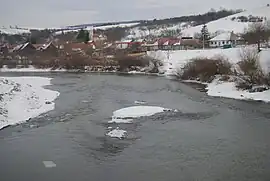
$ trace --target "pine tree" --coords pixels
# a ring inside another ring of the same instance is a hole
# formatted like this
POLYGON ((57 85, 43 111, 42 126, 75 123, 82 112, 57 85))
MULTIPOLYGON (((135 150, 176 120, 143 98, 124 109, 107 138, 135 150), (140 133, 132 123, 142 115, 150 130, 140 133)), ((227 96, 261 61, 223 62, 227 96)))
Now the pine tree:
POLYGON ((202 41, 203 45, 203 47, 208 47, 209 45, 210 35, 206 24, 204 24, 201 30, 201 36, 200 40, 202 41))
POLYGON ((81 29, 78 34, 76 39, 81 42, 83 42, 85 39, 85 31, 82 29, 81 29))
POLYGON ((88 43, 90 39, 89 36, 89 32, 87 31, 85 31, 84 36, 84 43, 88 43))

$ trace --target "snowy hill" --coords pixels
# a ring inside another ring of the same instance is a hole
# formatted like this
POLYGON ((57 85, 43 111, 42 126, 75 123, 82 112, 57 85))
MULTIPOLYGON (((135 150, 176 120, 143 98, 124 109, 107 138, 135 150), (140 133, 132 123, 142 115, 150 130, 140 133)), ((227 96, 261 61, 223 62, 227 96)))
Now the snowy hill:
POLYGON ((121 23, 119 24, 112 25, 108 25, 102 26, 103 25, 93 26, 83 26, 73 27, 71 28, 67 27, 63 28, 63 30, 59 29, 61 30, 55 32, 55 35, 62 34, 62 32, 65 33, 73 32, 77 32, 81 29, 90 30, 95 29, 104 30, 112 28, 116 28, 120 27, 123 28, 128 27, 132 27, 139 24, 140 23, 121 23))
POLYGON ((182 29, 188 28, 192 26, 192 23, 186 22, 181 22, 183 23, 168 25, 156 25, 151 27, 149 26, 145 26, 135 27, 129 30, 128 35, 126 38, 129 39, 135 38, 136 39, 140 38, 144 38, 148 36, 154 35, 155 36, 160 36, 166 34, 171 34, 174 36, 179 36, 182 29))
POLYGON ((4 27, 0 28, 0 33, 5 34, 15 35, 16 34, 26 34, 30 33, 30 30, 28 29, 14 28, 7 28, 4 27))
MULTIPOLYGON (((256 17, 260 18, 264 21, 266 20, 270 20, 270 8, 269 6, 265 6, 263 7, 258 8, 251 10, 249 10, 222 18, 214 21, 212 21, 206 24, 210 33, 213 33, 225 31, 233 31, 236 33, 241 33, 253 22, 241 22, 239 18, 243 18, 256 17)), ((196 33, 199 33, 201 30, 203 25, 199 25, 199 26, 192 27, 185 29, 182 31, 183 35, 188 36, 192 36, 196 33)))

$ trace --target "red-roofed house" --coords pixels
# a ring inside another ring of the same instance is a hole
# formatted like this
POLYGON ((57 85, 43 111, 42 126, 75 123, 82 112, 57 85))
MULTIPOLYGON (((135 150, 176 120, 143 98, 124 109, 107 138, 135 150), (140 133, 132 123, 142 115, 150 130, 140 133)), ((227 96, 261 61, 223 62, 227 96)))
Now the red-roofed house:
POLYGON ((177 38, 160 38, 158 41, 158 43, 159 49, 164 50, 175 50, 179 49, 176 47, 180 46, 178 44, 180 43, 181 39, 177 38))
POLYGON ((190 39, 172 38, 161 38, 157 40, 154 43, 152 42, 147 43, 143 45, 143 46, 147 48, 147 51, 166 50, 178 50, 193 49, 200 48, 201 46, 201 44, 199 40, 197 39, 190 39))
POLYGON ((121 41, 115 42, 115 45, 116 49, 128 49, 134 52, 138 52, 143 51, 143 49, 142 45, 145 44, 145 40, 141 40, 137 41, 133 40, 124 40, 126 41, 121 41))

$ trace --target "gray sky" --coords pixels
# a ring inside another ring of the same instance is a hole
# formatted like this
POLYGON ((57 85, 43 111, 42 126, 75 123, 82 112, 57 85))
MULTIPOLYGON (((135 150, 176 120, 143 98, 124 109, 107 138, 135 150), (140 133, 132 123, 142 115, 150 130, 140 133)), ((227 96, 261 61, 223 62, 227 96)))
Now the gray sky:
POLYGON ((239 8, 244 9, 250 9, 266 5, 270 0, 260 0, 258 1, 244 0, 187 0, 183 1, 179 0, 0 0, 0 26, 4 26, 15 25, 29 27, 55 27, 85 23, 125 20, 151 19, 185 15, 203 13, 213 8, 218 9, 221 7, 235 9, 239 8))

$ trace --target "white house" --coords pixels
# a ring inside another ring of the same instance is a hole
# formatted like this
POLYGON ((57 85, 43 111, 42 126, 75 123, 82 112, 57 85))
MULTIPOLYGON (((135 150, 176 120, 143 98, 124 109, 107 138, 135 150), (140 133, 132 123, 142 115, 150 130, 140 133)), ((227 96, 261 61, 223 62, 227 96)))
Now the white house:
POLYGON ((209 40, 209 46, 213 48, 218 47, 223 47, 225 45, 231 45, 233 46, 239 44, 241 41, 241 37, 240 39, 238 35, 237 35, 232 32, 224 32, 209 40))

